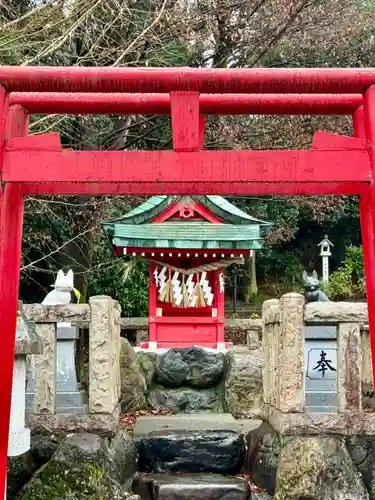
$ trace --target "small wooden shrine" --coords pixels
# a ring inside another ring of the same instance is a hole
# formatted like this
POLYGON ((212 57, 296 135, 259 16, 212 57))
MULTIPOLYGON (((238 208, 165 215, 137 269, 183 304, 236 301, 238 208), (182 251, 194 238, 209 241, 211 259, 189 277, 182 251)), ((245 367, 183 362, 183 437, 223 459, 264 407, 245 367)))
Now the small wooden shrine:
POLYGON ((244 212, 220 196, 154 196, 118 219, 105 222, 103 226, 110 239, 117 255, 139 256, 149 262, 150 283, 149 288, 149 341, 140 346, 149 349, 197 346, 219 349, 225 349, 224 332, 224 269, 234 263, 244 263, 244 257, 261 248, 264 236, 271 224, 254 218, 244 212))

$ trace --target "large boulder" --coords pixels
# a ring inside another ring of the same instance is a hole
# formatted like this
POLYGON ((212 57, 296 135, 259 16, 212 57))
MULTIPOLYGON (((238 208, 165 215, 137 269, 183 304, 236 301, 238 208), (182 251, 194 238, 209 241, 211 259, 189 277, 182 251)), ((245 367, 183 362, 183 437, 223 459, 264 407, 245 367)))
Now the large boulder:
POLYGON ((236 417, 244 418, 255 417, 259 416, 261 407, 262 389, 262 376, 263 352, 261 349, 255 350, 250 350, 246 347, 236 346, 229 351, 229 370, 225 384, 225 398, 227 411, 231 413, 236 417))
POLYGON ((251 495, 251 500, 271 500, 272 497, 266 492, 253 492, 252 490, 251 495))
POLYGON ((347 448, 356 468, 360 474, 367 489, 370 493, 371 500, 375 500, 375 436, 356 436, 347 439, 347 448))
POLYGON ((200 388, 211 387, 219 384, 225 374, 226 362, 224 353, 210 351, 197 347, 179 349, 174 348, 159 356, 157 362, 157 378, 160 383, 167 387, 190 386, 200 388))
POLYGON ((240 473, 244 460, 245 447, 242 436, 232 431, 166 431, 154 431, 142 437, 139 443, 139 450, 138 471, 143 472, 156 472, 163 473, 167 472, 196 473, 201 472, 234 475, 240 473))
POLYGON ((121 338, 120 366, 121 380, 121 411, 125 413, 145 409, 147 406, 146 398, 147 386, 144 376, 137 361, 137 355, 127 339, 121 338))
POLYGON ((153 384, 155 376, 156 368, 157 357, 157 353, 153 351, 148 351, 140 349, 136 353, 138 365, 140 366, 143 375, 147 386, 149 387, 153 384))
POLYGON ((202 389, 184 388, 168 388, 157 386, 151 390, 148 397, 149 403, 154 409, 167 409, 174 413, 192 413, 202 411, 210 411, 219 412, 222 408, 220 394, 217 388, 202 389))
POLYGON ((259 487, 266 490, 271 495, 275 494, 278 462, 281 449, 281 440, 279 435, 268 423, 264 423, 259 427, 246 435, 247 452, 246 465, 246 469, 253 482, 259 487))
POLYGON ((33 461, 37 466, 39 468, 50 460, 56 451, 62 438, 53 435, 33 434, 31 437, 31 442, 30 451, 33 461))
POLYGON ((358 472, 355 468, 351 458, 342 439, 334 437, 320 436, 316 437, 294 437, 289 439, 282 449, 279 458, 275 500, 369 500, 369 495, 358 472))
POLYGON ((125 431, 121 430, 117 434, 107 445, 105 450, 106 462, 106 468, 111 471, 111 475, 117 479, 122 484, 126 484, 131 485, 132 477, 135 474, 137 465, 138 452, 131 436, 125 431))
MULTIPOLYGON (((84 433, 68 436, 59 446, 49 462, 42 466, 32 477, 23 489, 18 497, 19 500, 124 500, 128 495, 122 484, 125 474, 120 464, 116 463, 115 456, 119 453, 116 445, 112 448, 105 439, 94 434, 84 433)), ((133 453, 133 458, 128 459, 135 461, 134 449, 128 453, 133 453)))
POLYGON ((15 499, 17 494, 21 489, 30 479, 37 469, 37 467, 33 460, 30 452, 27 452, 19 456, 13 457, 8 457, 7 468, 7 500, 11 500, 15 499))

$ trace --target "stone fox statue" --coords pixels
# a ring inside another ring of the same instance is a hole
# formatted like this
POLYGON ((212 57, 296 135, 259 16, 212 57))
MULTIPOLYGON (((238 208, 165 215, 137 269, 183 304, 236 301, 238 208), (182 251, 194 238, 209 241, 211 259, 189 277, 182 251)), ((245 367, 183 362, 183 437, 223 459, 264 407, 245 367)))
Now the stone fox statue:
POLYGON ((80 295, 78 291, 74 288, 74 278, 73 271, 69 270, 66 274, 61 270, 59 270, 56 279, 54 286, 53 284, 54 290, 50 291, 47 295, 41 304, 48 305, 63 305, 71 303, 78 303, 80 300, 80 295))
POLYGON ((302 277, 302 279, 304 290, 304 294, 306 302, 325 302, 329 301, 329 300, 325 293, 319 289, 321 285, 317 274, 315 269, 310 277, 304 270, 302 277))

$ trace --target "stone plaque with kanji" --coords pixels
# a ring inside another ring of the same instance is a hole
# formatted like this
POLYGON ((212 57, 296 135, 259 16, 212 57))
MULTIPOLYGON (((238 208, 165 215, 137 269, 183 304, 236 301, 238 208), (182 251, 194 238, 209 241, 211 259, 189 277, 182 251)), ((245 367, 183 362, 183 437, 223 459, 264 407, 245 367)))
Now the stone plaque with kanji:
POLYGON ((337 340, 305 340, 305 410, 308 412, 333 412, 337 411, 337 395, 338 391, 337 374, 337 340))

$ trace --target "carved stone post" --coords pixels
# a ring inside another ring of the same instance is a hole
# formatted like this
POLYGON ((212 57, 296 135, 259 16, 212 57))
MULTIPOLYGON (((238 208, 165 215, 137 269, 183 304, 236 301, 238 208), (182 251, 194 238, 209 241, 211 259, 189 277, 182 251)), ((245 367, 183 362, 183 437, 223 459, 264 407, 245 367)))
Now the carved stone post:
POLYGON ((362 382, 361 378, 362 356, 361 336, 359 323, 339 323, 338 336, 338 383, 339 405, 339 412, 348 411, 360 411, 362 408, 362 382))
POLYGON ((302 412, 304 407, 304 310, 305 300, 302 295, 295 293, 289 293, 282 296, 280 300, 280 323, 278 347, 278 358, 277 362, 278 366, 277 380, 278 388, 276 406, 279 410, 285 413, 296 412, 302 412))
POLYGON ((39 355, 35 357, 35 389, 34 414, 45 414, 54 415, 56 411, 56 323, 36 323, 36 330, 43 343, 43 354, 39 355))
POLYGON ((275 315, 268 313, 274 308, 278 308, 279 300, 275 299, 271 299, 263 302, 262 311, 263 330, 262 337, 264 360, 262 373, 263 383, 263 401, 266 407, 273 403, 273 394, 275 389, 274 384, 274 370, 276 369, 274 359, 274 347, 275 343, 274 332, 274 327, 275 315))
POLYGON ((89 302, 91 310, 91 316, 89 340, 89 413, 112 414, 117 407, 120 395, 120 369, 119 364, 120 342, 120 309, 118 303, 108 296, 95 296, 90 298, 89 302))

